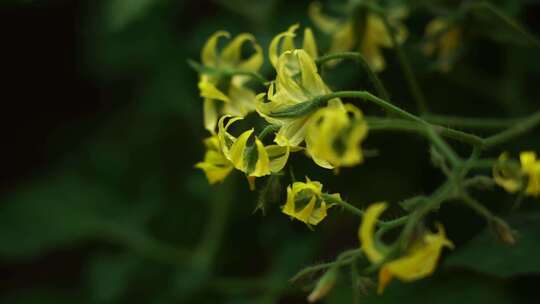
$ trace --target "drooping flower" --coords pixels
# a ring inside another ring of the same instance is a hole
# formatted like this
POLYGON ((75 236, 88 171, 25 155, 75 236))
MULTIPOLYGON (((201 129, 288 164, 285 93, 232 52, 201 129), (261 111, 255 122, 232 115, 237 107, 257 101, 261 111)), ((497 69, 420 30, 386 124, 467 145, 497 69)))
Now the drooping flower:
POLYGON ((512 164, 509 160, 507 153, 503 153, 499 158, 499 162, 494 166, 493 171, 494 179, 496 183, 510 193, 514 193, 523 190, 528 195, 536 197, 540 196, 540 160, 538 160, 535 152, 531 151, 525 151, 520 153, 520 168, 512 164))
MULTIPOLYGON (((351 51, 358 47, 368 63, 374 71, 379 72, 384 70, 386 64, 382 52, 382 48, 392 48, 393 44, 391 34, 388 30, 383 19, 379 15, 372 13, 365 14, 364 20, 358 20, 358 14, 352 14, 343 18, 337 18, 328 16, 322 13, 322 8, 320 2, 313 2, 310 6, 308 12, 311 19, 316 26, 322 31, 332 37, 332 42, 329 53, 338 52, 351 51)), ((407 10, 402 7, 391 7, 387 16, 388 21, 395 29, 396 39, 397 43, 403 43, 408 36, 408 32, 402 21, 407 15, 407 10)))
POLYGON ((306 139, 307 152, 309 153, 316 163, 323 167, 328 168, 357 165, 363 161, 363 155, 359 144, 365 139, 368 129, 367 124, 363 119, 362 112, 356 107, 350 104, 342 104, 338 102, 332 102, 326 107, 318 110, 310 120, 307 126, 306 139))
POLYGON ((250 183, 250 187, 254 189, 254 178, 267 175, 281 171, 286 164, 290 153, 290 147, 287 145, 283 146, 275 145, 264 146, 261 140, 254 135, 254 129, 247 130, 237 137, 235 137, 228 132, 229 127, 235 122, 241 120, 241 117, 226 116, 221 117, 218 124, 218 135, 220 147, 224 155, 232 164, 237 169, 245 173, 250 183), (226 124, 225 119, 229 119, 226 124))
MULTIPOLYGON (((323 198, 322 193, 322 184, 316 181, 312 181, 306 177, 306 182, 295 182, 287 188, 287 200, 285 204, 282 208, 282 212, 294 218, 303 222, 308 225, 316 225, 324 219, 327 215, 327 210, 333 206, 327 203, 323 198)), ((340 194, 331 194, 337 198, 340 199, 340 194)))
POLYGON ((229 175, 233 168, 232 164, 225 156, 222 152, 220 147, 219 140, 217 135, 213 135, 205 139, 204 143, 207 149, 203 161, 196 164, 195 167, 203 170, 210 184, 218 183, 222 181, 229 175))
MULTIPOLYGON (((276 125, 280 126, 277 143, 283 145, 299 146, 304 141, 306 129, 306 124, 313 113, 290 117, 277 116, 276 114, 285 111, 290 108, 309 101, 319 96, 327 94, 331 92, 318 73, 316 65, 312 57, 305 51, 301 49, 297 49, 284 52, 279 58, 276 65, 277 75, 275 82, 270 85, 267 96, 269 102, 263 102, 263 95, 259 95, 259 99, 256 106, 257 112, 270 123, 276 125)), ((337 98, 333 102, 340 102, 337 98)))
POLYGON ((397 259, 385 262, 386 252, 378 247, 375 238, 375 229, 378 219, 387 206, 387 203, 374 203, 365 212, 359 232, 359 237, 362 249, 372 264, 382 264, 379 271, 379 280, 378 293, 382 293, 384 289, 394 277, 402 281, 407 282, 413 281, 424 278, 432 274, 435 270, 442 251, 443 247, 453 248, 453 243, 447 239, 442 225, 437 226, 438 231, 436 233, 426 232, 414 241, 405 254, 397 259))
POLYGON ((437 52, 437 59, 439 68, 444 72, 447 72, 451 69, 452 63, 461 44, 462 36, 462 31, 458 26, 453 26, 447 21, 441 18, 435 18, 426 25, 425 36, 429 40, 424 46, 424 53, 429 56, 433 55, 437 52))
MULTIPOLYGON (((201 97, 204 97, 204 120, 205 128, 214 134, 219 117, 223 115, 230 115, 242 117, 255 110, 256 93, 245 86, 250 77, 243 75, 224 76, 220 74, 213 75, 207 74, 201 74, 198 85, 201 97)), ((250 34, 244 33, 237 36, 218 53, 217 46, 219 39, 223 37, 230 37, 229 33, 222 31, 218 31, 209 38, 202 50, 201 55, 201 61, 203 66, 218 70, 239 69, 239 70, 257 72, 263 63, 263 55, 261 47, 255 42, 255 38, 250 34), (255 52, 247 59, 242 58, 242 47, 246 42, 250 42, 255 52)))

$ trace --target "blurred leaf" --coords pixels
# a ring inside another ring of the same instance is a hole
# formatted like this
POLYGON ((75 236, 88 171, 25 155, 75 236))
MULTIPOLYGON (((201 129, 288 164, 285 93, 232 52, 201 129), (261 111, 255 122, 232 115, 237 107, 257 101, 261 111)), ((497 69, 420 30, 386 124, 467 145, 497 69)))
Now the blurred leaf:
POLYGON ((119 31, 131 23, 144 16, 157 2, 157 0, 110 0, 108 4, 108 20, 109 26, 112 31, 119 31))
POLYGON ((89 236, 93 231, 92 222, 96 219, 100 204, 105 204, 116 200, 101 189, 90 184, 83 182, 79 177, 67 175, 68 176, 54 177, 35 183, 17 191, 4 200, 0 208, 0 256, 7 258, 26 258, 34 256, 46 251, 89 236))
POLYGON ((87 276, 89 290, 95 302, 100 303, 117 303, 119 299, 128 287, 141 262, 138 257, 124 254, 114 256, 110 255, 98 255, 91 260, 87 276))
POLYGON ((540 253, 540 214, 529 214, 510 219, 508 222, 511 228, 517 231, 517 243, 512 246, 502 244, 495 240, 491 232, 487 229, 475 238, 447 258, 444 265, 447 267, 461 267, 488 274, 506 278, 515 275, 535 273, 540 273, 540 263, 538 259, 540 253))
POLYGON ((0 303, 21 304, 69 304, 76 303, 83 304, 89 302, 74 293, 70 293, 58 291, 56 291, 52 288, 45 290, 26 290, 18 292, 14 292, 8 295, 0 297, 0 303))
POLYGON ((436 304, 475 303, 489 303, 493 304, 512 303, 517 302, 508 291, 505 285, 498 281, 484 277, 463 273, 465 274, 455 274, 439 275, 426 279, 410 283, 403 283, 396 280, 391 283, 380 296, 374 292, 361 300, 363 304, 378 303, 376 304, 395 303, 405 304, 408 303, 415 304, 424 302, 436 304))

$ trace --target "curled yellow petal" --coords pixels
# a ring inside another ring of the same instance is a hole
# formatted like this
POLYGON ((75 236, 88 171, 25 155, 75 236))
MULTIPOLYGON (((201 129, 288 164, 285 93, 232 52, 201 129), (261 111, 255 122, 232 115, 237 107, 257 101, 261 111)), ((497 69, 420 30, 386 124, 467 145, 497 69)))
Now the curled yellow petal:
POLYGON ((273 66, 276 67, 279 56, 284 52, 294 48, 294 44, 292 47, 291 44, 292 38, 294 38, 296 34, 295 33, 299 26, 298 24, 293 24, 295 25, 290 26, 288 30, 275 36, 272 40, 269 46, 269 58, 273 66), (282 46, 282 41, 286 38, 288 38, 288 46, 287 44, 288 49, 282 46))
POLYGON ((379 278, 379 288, 378 292, 381 293, 393 277, 395 277, 404 282, 408 282, 424 278, 432 274, 435 270, 443 248, 447 247, 452 249, 454 246, 452 242, 447 239, 442 225, 437 225, 438 233, 427 233, 416 243, 412 245, 410 250, 405 256, 384 264, 380 271, 379 278))
POLYGON ((216 66, 218 63, 217 44, 221 37, 230 37, 229 33, 225 31, 218 31, 211 36, 207 41, 203 47, 201 54, 201 61, 203 65, 210 66, 216 66))
POLYGON ((233 168, 232 164, 230 162, 223 154, 220 149, 219 141, 216 135, 211 136, 213 137, 206 138, 204 142, 207 149, 203 161, 196 164, 195 167, 203 170, 210 184, 214 184, 222 181, 229 175, 233 168))
POLYGON ((316 27, 327 34, 331 34, 335 32, 341 23, 335 18, 330 17, 322 13, 322 7, 321 3, 316 1, 317 2, 312 2, 309 6, 308 10, 308 14, 313 23, 317 26, 316 27))
POLYGON ((366 256, 371 263, 378 263, 383 260, 384 256, 375 246, 374 234, 377 222, 380 216, 388 206, 384 201, 379 203, 375 203, 369 206, 365 212, 363 216, 361 225, 359 231, 359 238, 361 245, 361 247, 366 256))

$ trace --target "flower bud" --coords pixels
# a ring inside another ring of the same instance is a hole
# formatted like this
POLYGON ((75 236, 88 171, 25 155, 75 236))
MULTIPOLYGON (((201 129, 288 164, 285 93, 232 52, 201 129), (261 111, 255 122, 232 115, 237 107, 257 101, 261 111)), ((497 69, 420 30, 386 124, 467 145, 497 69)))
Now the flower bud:
POLYGON ((323 298, 331 291, 337 280, 338 272, 337 268, 330 268, 319 280, 313 290, 310 294, 307 299, 309 303, 315 303, 323 298))

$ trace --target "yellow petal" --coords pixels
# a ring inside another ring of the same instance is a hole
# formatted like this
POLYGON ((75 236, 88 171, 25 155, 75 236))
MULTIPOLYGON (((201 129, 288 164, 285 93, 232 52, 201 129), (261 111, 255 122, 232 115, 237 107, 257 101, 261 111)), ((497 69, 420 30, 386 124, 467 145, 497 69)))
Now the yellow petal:
POLYGON ((443 248, 446 247, 453 248, 453 243, 447 239, 443 227, 438 225, 438 233, 426 233, 422 239, 412 246, 410 251, 404 256, 385 264, 382 268, 380 276, 383 280, 379 287, 381 293, 391 277, 395 277, 403 281, 408 282, 424 278, 432 274, 435 270, 443 248))
POLYGON ((221 55, 221 60, 230 64, 234 66, 241 60, 242 48, 243 44, 248 41, 255 44, 255 38, 250 34, 246 33, 242 33, 237 36, 222 50, 221 55))
POLYGON ((316 65, 313 58, 309 56, 308 52, 301 50, 295 50, 296 56, 298 57, 298 61, 302 79, 303 88, 309 92, 314 96, 321 95, 326 93, 326 86, 318 73, 316 65))
POLYGON ((275 36, 272 40, 269 46, 269 58, 273 66, 276 67, 277 65, 278 59, 281 54, 285 51, 280 45, 283 39, 289 36, 289 40, 295 37, 295 32, 298 28, 299 26, 300 25, 297 24, 290 26, 288 30, 275 36))
POLYGON ((329 53, 351 51, 357 43, 357 38, 355 34, 354 27, 354 22, 348 21, 342 25, 333 33, 332 37, 332 41, 329 53))
POLYGON ((246 131, 239 136, 233 144, 230 150, 230 160, 233 164, 235 168, 241 171, 246 172, 247 168, 247 165, 244 158, 247 142, 249 138, 254 131, 253 129, 246 131))
POLYGON ((536 153, 532 151, 525 151, 520 153, 520 160, 523 171, 527 172, 533 168, 536 161, 536 153))
POLYGON ((375 203, 369 206, 365 212, 363 217, 359 232, 359 238, 361 243, 361 247, 369 261, 373 263, 377 263, 381 261, 384 257, 382 253, 378 251, 376 247, 375 248, 374 234, 377 222, 379 217, 382 213, 387 208, 387 204, 383 202, 379 203, 375 203))
POLYGON ((305 28, 304 33, 303 48, 311 57, 315 59, 318 58, 318 53, 316 41, 313 34, 312 30, 309 28, 305 28))
POLYGON ((339 21, 336 19, 323 14, 322 11, 322 5, 318 2, 312 2, 309 6, 308 10, 308 14, 313 23, 322 31, 328 34, 331 34, 336 31, 339 26, 339 21))
POLYGON ((288 146, 271 145, 265 147, 267 153, 270 161, 270 172, 276 173, 282 170, 285 166, 288 160, 290 152, 290 147, 288 146))
POLYGON ((219 38, 224 37, 230 37, 229 33, 225 31, 218 31, 211 36, 207 41, 202 50, 201 55, 201 61, 204 65, 209 66, 213 66, 215 67, 218 63, 218 57, 216 48, 219 38))
POLYGON ((203 103, 204 124, 205 128, 213 134, 215 131, 216 126, 218 119, 218 112, 216 103, 217 101, 210 99, 205 99, 203 103))
POLYGON ((254 171, 249 173, 250 176, 253 176, 258 177, 270 174, 270 163, 269 156, 264 146, 261 141, 257 138, 256 137, 255 142, 255 143, 257 151, 257 160, 255 166, 254 171))
POLYGON ((198 83, 199 90, 200 92, 200 96, 205 98, 224 101, 225 102, 229 102, 230 100, 228 96, 215 87, 215 85, 209 82, 202 81, 198 83))

